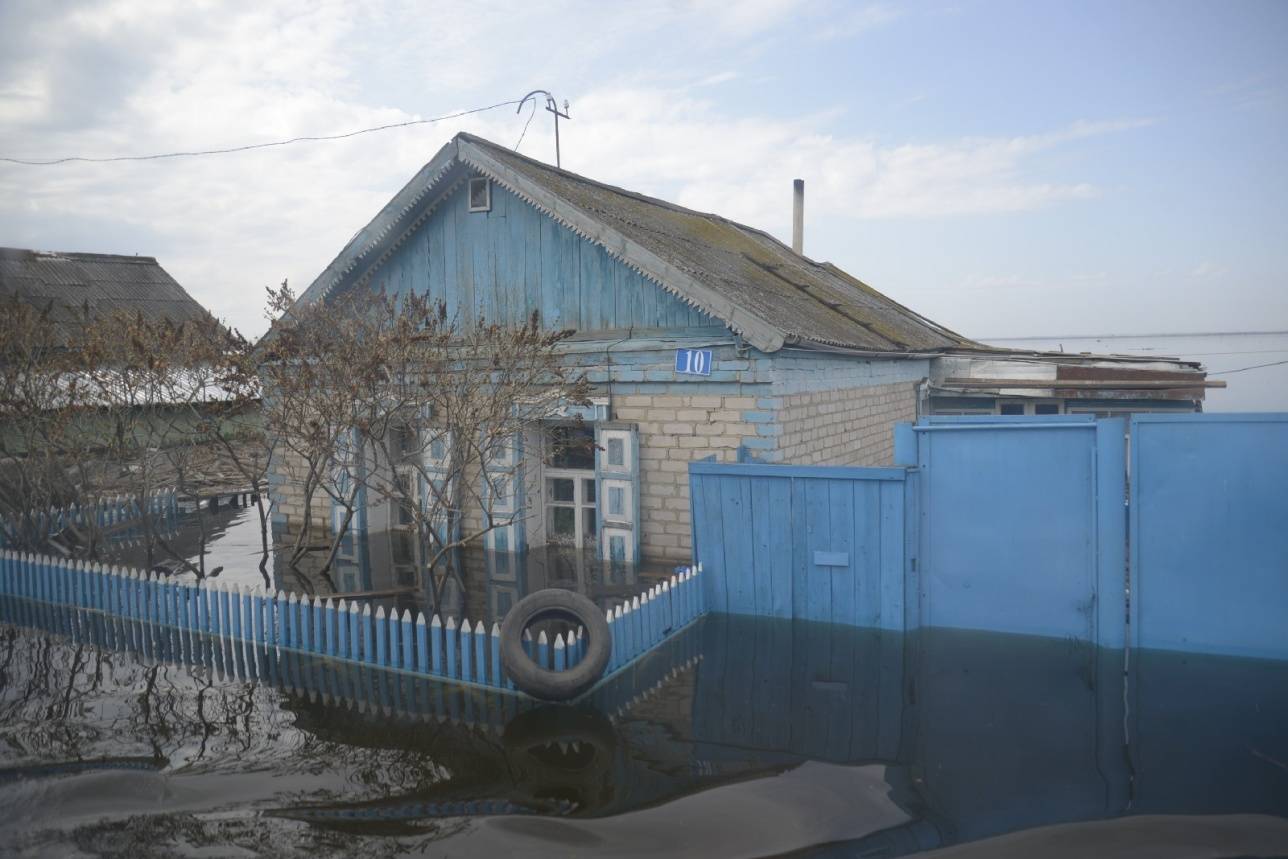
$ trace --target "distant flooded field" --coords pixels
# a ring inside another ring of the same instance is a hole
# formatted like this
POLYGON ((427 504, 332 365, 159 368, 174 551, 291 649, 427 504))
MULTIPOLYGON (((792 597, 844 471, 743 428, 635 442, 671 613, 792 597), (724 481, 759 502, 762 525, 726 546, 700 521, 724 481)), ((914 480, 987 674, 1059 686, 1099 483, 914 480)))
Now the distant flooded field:
POLYGON ((1288 331, 1259 333, 1209 333, 1166 335, 1111 335, 1034 338, 996 338, 986 341, 1004 347, 1057 351, 1146 356, 1172 357, 1201 362, 1206 367, 1211 378, 1225 380, 1229 387, 1208 391, 1204 410, 1210 412, 1267 411, 1288 411, 1288 331))

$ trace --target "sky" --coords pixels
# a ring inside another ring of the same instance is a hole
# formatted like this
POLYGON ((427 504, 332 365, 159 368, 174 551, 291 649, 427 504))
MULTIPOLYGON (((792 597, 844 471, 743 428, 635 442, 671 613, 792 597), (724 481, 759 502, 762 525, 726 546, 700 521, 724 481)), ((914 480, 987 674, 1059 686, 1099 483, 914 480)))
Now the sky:
MULTIPOLYGON (((1288 2, 841 2, 837 0, 635 0, 631 2, 418 2, 94 3, 6 0, 0 4, 0 156, 31 159, 133 155, 228 147, 424 119, 512 100, 541 87, 571 106, 560 130, 564 168, 790 237, 792 178, 806 181, 805 253, 839 266, 922 314, 972 337, 1288 330, 1288 2)), ((300 291, 456 131, 472 131, 545 161, 555 160, 551 116, 507 106, 472 116, 356 137, 205 157, 36 167, 0 163, 0 246, 154 256, 198 300, 249 335, 263 331, 263 287, 286 279, 300 291)))

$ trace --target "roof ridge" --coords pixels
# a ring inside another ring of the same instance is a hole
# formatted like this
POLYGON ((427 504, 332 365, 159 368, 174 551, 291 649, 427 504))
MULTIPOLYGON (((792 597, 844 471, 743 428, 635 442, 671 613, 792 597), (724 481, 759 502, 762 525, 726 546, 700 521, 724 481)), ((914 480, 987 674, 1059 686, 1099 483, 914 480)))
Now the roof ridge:
POLYGON ((37 258, 48 259, 66 259, 82 261, 91 260, 130 263, 157 264, 157 259, 152 256, 117 254, 94 252, 56 251, 27 248, 7 247, 0 247, 0 256, 30 255, 37 258))
POLYGON ((494 141, 461 131, 457 136, 500 152, 506 156, 518 158, 538 167, 605 190, 681 213, 707 218, 771 239, 802 260, 817 266, 821 265, 818 261, 796 252, 782 240, 765 230, 726 217, 717 213, 690 208, 667 200, 608 183, 553 165, 504 147, 494 141))

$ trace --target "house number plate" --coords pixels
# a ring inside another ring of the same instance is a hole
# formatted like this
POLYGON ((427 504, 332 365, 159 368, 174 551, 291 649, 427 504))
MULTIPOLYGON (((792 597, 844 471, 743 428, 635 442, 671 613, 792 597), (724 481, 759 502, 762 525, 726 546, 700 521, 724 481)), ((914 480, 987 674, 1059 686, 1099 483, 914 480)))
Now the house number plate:
POLYGON ((711 375, 712 357, 712 349, 677 349, 675 359, 675 370, 677 374, 707 376, 711 375))

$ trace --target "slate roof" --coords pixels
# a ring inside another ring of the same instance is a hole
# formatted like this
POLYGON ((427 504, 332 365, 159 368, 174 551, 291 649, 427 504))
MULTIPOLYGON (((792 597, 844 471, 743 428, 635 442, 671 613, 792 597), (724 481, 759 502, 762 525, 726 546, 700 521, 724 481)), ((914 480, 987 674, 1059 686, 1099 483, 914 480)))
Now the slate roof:
POLYGON ((454 186, 463 170, 479 171, 677 296, 720 320, 761 351, 774 352, 786 345, 819 345, 885 353, 930 352, 961 349, 996 350, 968 339, 917 314, 831 264, 812 261, 761 230, 605 184, 531 159, 481 138, 461 132, 447 144, 351 242, 303 295, 302 300, 316 300, 374 268, 417 227, 438 194, 454 186))
POLYGON ((149 318, 168 318, 176 322, 194 320, 208 316, 208 312, 195 300, 151 257, 85 253, 47 252, 13 248, 0 248, 0 298, 16 294, 23 301, 43 308, 49 305, 52 322, 61 328, 64 337, 72 335, 81 317, 80 310, 87 301, 92 315, 98 317, 118 311, 134 314, 140 313, 149 318))

